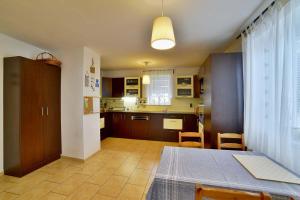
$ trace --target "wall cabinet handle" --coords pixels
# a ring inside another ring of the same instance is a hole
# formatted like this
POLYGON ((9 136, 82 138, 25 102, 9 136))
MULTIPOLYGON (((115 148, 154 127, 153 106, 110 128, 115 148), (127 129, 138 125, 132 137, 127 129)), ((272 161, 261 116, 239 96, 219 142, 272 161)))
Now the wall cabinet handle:
POLYGON ((46 114, 48 117, 49 112, 48 111, 48 105, 46 108, 46 114))
POLYGON ((43 117, 44 115, 44 109, 45 108, 41 107, 41 113, 43 117))

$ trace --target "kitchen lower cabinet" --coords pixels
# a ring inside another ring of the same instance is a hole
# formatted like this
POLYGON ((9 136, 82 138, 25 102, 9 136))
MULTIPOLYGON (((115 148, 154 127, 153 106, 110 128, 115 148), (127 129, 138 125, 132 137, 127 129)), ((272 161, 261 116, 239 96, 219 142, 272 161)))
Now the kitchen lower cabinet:
POLYGON ((114 137, 135 139, 150 140, 165 141, 178 142, 178 137, 179 131, 189 131, 198 132, 198 123, 197 116, 192 114, 170 114, 148 113, 136 113, 116 112, 112 112, 110 117, 111 123, 110 122, 111 130, 111 136, 114 137), (171 119, 182 119, 182 130, 164 129, 163 121, 164 118, 171 119))
POLYGON ((112 137, 127 138, 132 138, 131 133, 131 121, 128 114, 124 112, 115 112, 111 113, 111 121, 110 125, 111 135, 112 137))
POLYGON ((111 136, 111 124, 110 126, 111 121, 111 117, 110 113, 101 113, 100 116, 100 118, 104 118, 104 128, 100 129, 100 139, 102 140, 106 138, 111 136))
POLYGON ((192 114, 187 114, 183 115, 183 131, 186 132, 198 132, 198 117, 196 115, 192 114))
POLYGON ((134 139, 139 139, 148 140, 150 139, 151 117, 149 114, 131 114, 130 116, 129 114, 130 122, 130 137, 134 139))
POLYGON ((126 135, 124 131, 125 121, 124 116, 126 115, 123 113, 112 113, 111 116, 111 124, 112 136, 115 137, 121 137, 126 135))
POLYGON ((161 114, 151 114, 150 126, 149 131, 149 139, 152 140, 164 141, 163 126, 163 115, 161 114))

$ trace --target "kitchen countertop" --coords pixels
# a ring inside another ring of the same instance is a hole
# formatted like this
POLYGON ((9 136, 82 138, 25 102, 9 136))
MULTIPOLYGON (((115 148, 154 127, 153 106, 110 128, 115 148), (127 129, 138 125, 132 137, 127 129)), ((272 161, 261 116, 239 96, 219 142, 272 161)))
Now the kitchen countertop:
POLYGON ((162 114, 195 114, 194 112, 184 111, 166 111, 168 112, 162 111, 139 111, 141 110, 135 111, 128 111, 114 110, 110 110, 108 111, 101 111, 101 113, 109 113, 114 112, 129 113, 147 113, 162 114))

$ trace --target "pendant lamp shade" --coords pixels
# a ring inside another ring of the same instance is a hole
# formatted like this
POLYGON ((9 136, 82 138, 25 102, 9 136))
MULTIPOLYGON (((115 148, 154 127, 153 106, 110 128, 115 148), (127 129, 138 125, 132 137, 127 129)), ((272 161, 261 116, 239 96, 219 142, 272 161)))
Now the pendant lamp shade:
POLYGON ((173 29, 172 22, 170 18, 165 16, 160 16, 162 17, 158 17, 154 20, 153 25, 152 33, 151 44, 152 48, 160 50, 165 50, 170 49, 174 47, 176 43, 175 42, 175 38, 173 29))
POLYGON ((142 84, 145 85, 149 85, 150 83, 150 76, 148 75, 143 75, 142 80, 142 84))

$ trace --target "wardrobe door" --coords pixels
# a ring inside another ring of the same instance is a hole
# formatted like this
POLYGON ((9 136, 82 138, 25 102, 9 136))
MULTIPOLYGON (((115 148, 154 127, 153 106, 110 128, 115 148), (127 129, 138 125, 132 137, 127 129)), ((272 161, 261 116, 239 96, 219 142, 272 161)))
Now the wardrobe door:
POLYGON ((42 102, 42 92, 40 72, 40 66, 35 62, 31 60, 22 59, 21 64, 21 117, 21 132, 20 136, 21 152, 21 156, 22 174, 27 173, 39 167, 43 164, 44 157, 43 152, 44 152, 43 137, 43 130, 42 121, 43 117, 42 102))
POLYGON ((45 159, 46 162, 50 162, 59 158, 61 153, 61 128, 60 105, 60 90, 61 72, 61 68, 44 64, 43 65, 43 95, 44 99, 43 103, 45 107, 44 129, 45 159))

